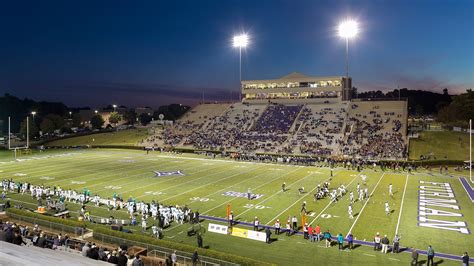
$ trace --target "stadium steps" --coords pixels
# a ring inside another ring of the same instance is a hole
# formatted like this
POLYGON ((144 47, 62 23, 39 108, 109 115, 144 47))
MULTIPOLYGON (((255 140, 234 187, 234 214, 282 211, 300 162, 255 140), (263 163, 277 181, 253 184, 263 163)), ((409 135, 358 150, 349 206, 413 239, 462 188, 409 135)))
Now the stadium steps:
POLYGON ((0 265, 23 265, 27 266, 58 265, 92 265, 112 265, 109 263, 91 259, 83 256, 77 252, 71 252, 60 250, 54 250, 46 248, 39 248, 31 245, 25 246, 20 246, 5 242, 0 242, 0 265))

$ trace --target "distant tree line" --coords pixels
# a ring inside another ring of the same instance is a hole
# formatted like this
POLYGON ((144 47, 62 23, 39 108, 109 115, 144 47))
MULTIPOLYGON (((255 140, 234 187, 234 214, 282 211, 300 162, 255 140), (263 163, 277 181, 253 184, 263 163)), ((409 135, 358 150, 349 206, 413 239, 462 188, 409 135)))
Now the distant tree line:
POLYGON ((441 108, 438 113, 438 120, 448 126, 455 126, 467 128, 469 124, 469 119, 474 119, 474 92, 471 88, 464 93, 459 95, 453 96, 453 99, 451 103, 441 108))
POLYGON ((419 90, 410 90, 406 88, 398 89, 392 90, 394 91, 383 92, 379 90, 377 91, 370 91, 358 93, 356 87, 355 90, 358 98, 371 98, 375 99, 388 98, 392 98, 396 99, 400 98, 404 98, 408 99, 409 115, 434 115, 438 113, 441 109, 449 105, 452 101, 452 96, 448 94, 448 90, 446 87, 443 91, 443 93, 419 90))
MULTIPOLYGON (((92 110, 88 107, 76 108, 68 108, 64 103, 46 102, 39 102, 29 99, 21 99, 8 94, 0 97, 0 121, 4 121, 0 126, 0 135, 5 135, 8 131, 8 117, 11 116, 11 132, 19 132, 22 137, 26 137, 27 122, 25 117, 29 116, 29 133, 31 138, 39 136, 40 131, 44 134, 52 133, 59 130, 62 133, 72 133, 71 128, 78 128, 83 127, 83 119, 79 113, 82 110, 92 110), (36 112, 33 120, 32 110, 36 112)), ((164 120, 176 120, 191 108, 185 105, 177 104, 171 104, 158 107, 156 111, 148 113, 137 114, 134 108, 128 108, 124 106, 119 106, 117 111, 110 105, 101 109, 105 111, 110 111, 109 122, 116 125, 117 123, 122 122, 128 125, 134 125, 138 123, 142 125, 147 125, 153 120, 159 120, 161 113, 164 120)), ((103 128, 105 122, 100 113, 93 115, 90 119, 90 124, 93 129, 99 129, 103 128)))

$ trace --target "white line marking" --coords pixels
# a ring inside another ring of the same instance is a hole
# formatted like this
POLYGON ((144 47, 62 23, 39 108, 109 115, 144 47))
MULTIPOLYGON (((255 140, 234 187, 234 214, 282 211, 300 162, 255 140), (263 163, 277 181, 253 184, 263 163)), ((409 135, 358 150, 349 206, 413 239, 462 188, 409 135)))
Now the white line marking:
POLYGON ((374 257, 376 256, 372 254, 363 253, 363 255, 374 257))
POLYGON ((376 185, 369 196, 369 197, 363 206, 361 210, 358 214, 353 224, 346 235, 352 232, 352 230, 356 224, 367 204, 371 198, 372 196, 379 184, 385 174, 384 172, 379 179, 376 185))
MULTIPOLYGON (((275 193, 269 197, 255 204, 256 205, 260 205, 270 199, 279 194, 283 192, 280 188, 279 191, 275 193)), ((303 180, 312 175, 313 174, 308 174, 302 178, 297 180, 289 185, 288 188, 292 186, 294 184, 303 180)), ((253 210, 253 208, 250 208, 236 216, 236 218, 251 210, 253 210)), ((299 201, 299 200, 295 202, 295 203, 299 201)), ((265 223, 268 224, 269 222, 265 223)))
POLYGON ((395 235, 397 235, 398 234, 399 226, 401 218, 403 207, 404 200, 406 191, 407 184, 409 176, 408 174, 406 177, 406 180, 403 193, 400 209, 399 215, 397 223, 395 235))
POLYGON ((389 260, 397 261, 401 261, 399 259, 391 258, 389 258, 389 260))

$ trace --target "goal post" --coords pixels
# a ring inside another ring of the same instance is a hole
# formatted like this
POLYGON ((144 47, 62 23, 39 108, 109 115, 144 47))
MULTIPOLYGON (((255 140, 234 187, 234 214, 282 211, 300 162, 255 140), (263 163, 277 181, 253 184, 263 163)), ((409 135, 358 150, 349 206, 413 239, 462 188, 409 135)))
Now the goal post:
POLYGON ((13 151, 15 160, 17 159, 17 156, 18 150, 28 150, 29 148, 29 118, 27 115, 26 120, 26 143, 25 143, 22 145, 21 143, 20 146, 15 146, 12 142, 11 122, 11 118, 9 115, 8 120, 8 149, 13 151))

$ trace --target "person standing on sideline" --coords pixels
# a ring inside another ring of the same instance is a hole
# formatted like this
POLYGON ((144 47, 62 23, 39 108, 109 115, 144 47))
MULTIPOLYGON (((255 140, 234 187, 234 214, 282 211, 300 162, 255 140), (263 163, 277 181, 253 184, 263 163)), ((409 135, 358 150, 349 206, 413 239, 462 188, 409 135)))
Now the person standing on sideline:
POLYGON ((259 221, 257 216, 255 216, 254 223, 254 231, 258 231, 259 225, 259 221))
POLYGON ((266 227, 265 231, 266 235, 266 243, 269 244, 270 244, 270 242, 271 232, 269 227, 266 227))
POLYGON ((313 232, 313 226, 312 228, 309 224, 308 229, 308 235, 310 242, 313 242, 314 241, 313 232))
POLYGON ((431 265, 434 265, 434 260, 435 252, 431 245, 430 244, 427 251, 427 255, 428 259, 427 262, 427 266, 429 266, 431 261, 431 265))
POLYGON ((317 225, 314 230, 314 234, 316 235, 316 239, 319 243, 320 239, 320 236, 321 230, 319 225, 317 225))
POLYGON ((198 246, 199 248, 203 248, 203 239, 201 233, 198 233, 197 236, 197 240, 198 246))
POLYGON ((277 219, 274 226, 275 228, 275 234, 278 235, 280 234, 280 229, 281 227, 279 219, 277 219))
POLYGON ((350 231, 346 237, 348 243, 349 249, 350 250, 354 249, 353 248, 353 239, 354 239, 352 234, 350 231))
POLYGON ((463 266, 469 266, 469 257, 467 252, 464 252, 464 253, 461 258, 463 263, 463 266))
POLYGON ((248 200, 251 200, 252 198, 251 194, 251 190, 249 187, 248 190, 247 194, 248 200))
POLYGON ((396 234, 393 240, 393 253, 399 253, 399 246, 400 236, 399 238, 398 234, 396 234))
POLYGON ((418 251, 414 248, 412 248, 412 252, 411 254, 412 258, 411 265, 418 265, 418 259, 419 255, 418 251))
POLYGON ((229 226, 230 227, 234 226, 233 225, 233 221, 234 215, 233 217, 233 212, 231 211, 228 218, 229 226))
POLYGON ((288 220, 286 224, 286 235, 289 236, 291 235, 291 226, 289 220, 288 220))
POLYGON ((381 238, 380 237, 379 233, 377 232, 376 236, 374 238, 374 251, 376 251, 380 249, 381 238))
POLYGON ((323 237, 326 241, 326 248, 331 247, 331 237, 332 237, 328 229, 325 233, 324 231, 323 237))
POLYGON ((382 246, 382 248, 381 252, 386 254, 388 250, 389 240, 387 236, 388 235, 384 235, 383 239, 381 240, 382 246))
POLYGON ((343 250, 344 237, 343 237, 342 233, 339 233, 337 238, 338 240, 338 244, 340 252, 341 251, 343 250))
POLYGON ((296 216, 293 216, 292 219, 293 231, 296 233, 298 231, 297 220, 296 216))

